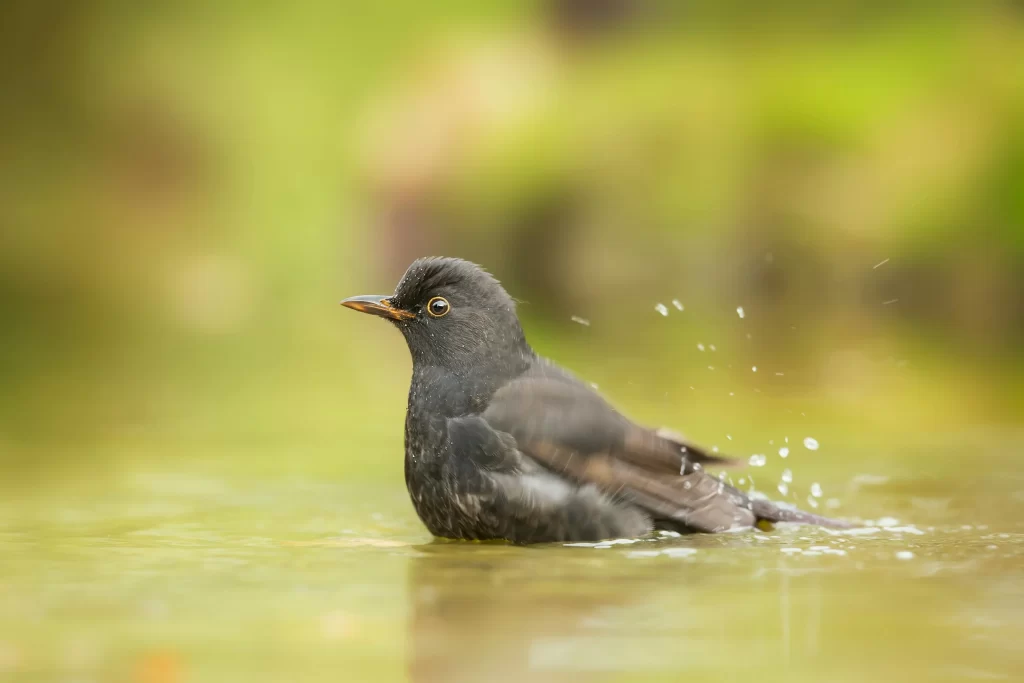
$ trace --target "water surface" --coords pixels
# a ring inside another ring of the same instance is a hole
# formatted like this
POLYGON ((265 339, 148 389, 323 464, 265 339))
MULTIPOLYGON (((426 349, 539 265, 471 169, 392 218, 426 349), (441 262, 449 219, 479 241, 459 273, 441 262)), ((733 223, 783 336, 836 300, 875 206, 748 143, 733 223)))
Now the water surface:
MULTIPOLYGON (((717 681, 983 681, 1024 679, 1024 480, 1018 435, 993 434, 970 455, 953 448, 916 455, 900 465, 889 455, 842 454, 819 479, 842 503, 834 513, 870 520, 869 528, 842 533, 803 527, 710 536, 661 536, 603 547, 532 547, 432 541, 411 510, 401 480, 343 481, 314 477, 242 476, 187 461, 147 468, 70 489, 9 498, 0 507, 0 679, 24 681, 519 681, 524 680, 675 681, 689 675, 717 681)), ((815 471, 815 464, 797 464, 794 471, 815 471)))

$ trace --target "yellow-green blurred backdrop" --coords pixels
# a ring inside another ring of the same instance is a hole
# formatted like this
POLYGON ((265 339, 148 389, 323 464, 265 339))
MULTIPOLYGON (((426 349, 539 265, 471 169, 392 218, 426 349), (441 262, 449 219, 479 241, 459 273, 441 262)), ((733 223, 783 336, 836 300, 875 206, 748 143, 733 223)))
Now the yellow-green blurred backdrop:
POLYGON ((638 419, 680 427, 702 442, 747 455, 768 425, 876 445, 898 434, 1020 425, 1024 397, 1024 13, 1018 3, 783 3, 771 9, 755 4, 615 1, 456 2, 122 3, 6 2, 0 12, 0 447, 4 480, 36 491, 118 471, 137 462, 178 463, 400 483, 402 418, 410 364, 401 337, 386 325, 338 308, 343 296, 389 291, 410 260, 426 254, 457 255, 483 263, 511 289, 535 347, 589 378, 638 419))

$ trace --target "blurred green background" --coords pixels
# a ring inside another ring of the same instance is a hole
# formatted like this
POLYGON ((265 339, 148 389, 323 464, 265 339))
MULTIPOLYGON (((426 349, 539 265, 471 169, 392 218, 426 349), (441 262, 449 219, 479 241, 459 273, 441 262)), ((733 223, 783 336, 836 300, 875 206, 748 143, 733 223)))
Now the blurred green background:
MULTIPOLYGON (((128 3, 81 1, 4 2, 0 15, 0 461, 7 519, 35 519, 25 538, 58 538, 61 521, 40 522, 52 500, 94 500, 126 487, 142 498, 107 510, 102 526, 114 530, 163 515, 136 507, 153 495, 222 495, 172 478, 139 495, 137 477, 154 472, 211 477, 234 486, 292 478, 366 487, 348 503, 365 512, 382 499, 408 540, 426 541, 402 489, 402 426, 410 364, 403 340, 391 327, 337 307, 346 295, 389 292, 410 261, 422 255, 456 255, 484 264, 513 294, 534 347, 599 385, 626 413, 744 457, 812 436, 821 441, 810 475, 843 487, 860 471, 926 474, 951 486, 969 468, 981 481, 1020 481, 1024 394, 1024 8, 1017 2, 773 3, 552 0, 481 2, 128 3)), ((288 519, 324 513, 316 524, 276 527, 276 535, 321 538, 349 526, 350 507, 329 508, 331 495, 300 488, 309 501, 288 519)), ((960 503, 949 509, 1019 520, 1021 492, 960 503)), ((213 527, 243 528, 264 509, 203 520, 213 527)), ((870 518, 890 512, 851 497, 839 511, 870 518)), ((36 566, 27 560, 13 568, 28 581, 36 566)), ((916 481, 899 494, 928 490, 916 481)))
POLYGON ((856 430, 926 431, 942 424, 1021 423, 1024 308, 1024 15, 1011 3, 840 4, 829 9, 788 2, 770 13, 736 4, 553 1, 526 3, 206 3, 5 2, 0 55, 4 96, 0 189, 1 442, 5 471, 38 476, 45 486, 67 468, 108 469, 120 457, 171 459, 185 454, 304 469, 305 455, 338 476, 396 476, 409 363, 398 334, 336 308, 337 300, 353 293, 389 291, 410 260, 428 254, 458 255, 486 264, 517 297, 534 345, 600 384, 640 419, 670 421, 705 441, 717 440, 736 416, 772 424, 787 410, 813 405, 815 421, 857 421, 856 430), (365 445, 387 443, 395 457, 380 458, 365 445), (717 355, 699 352, 696 343, 717 344, 717 355))

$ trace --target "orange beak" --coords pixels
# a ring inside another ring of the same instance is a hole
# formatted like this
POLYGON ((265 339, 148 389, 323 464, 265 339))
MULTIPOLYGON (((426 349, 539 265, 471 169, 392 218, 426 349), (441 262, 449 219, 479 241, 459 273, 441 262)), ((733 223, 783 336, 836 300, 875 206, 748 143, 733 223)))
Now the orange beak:
POLYGON ((354 310, 394 320, 404 320, 416 318, 415 313, 394 307, 387 296, 375 295, 362 295, 348 298, 342 301, 341 305, 354 310))

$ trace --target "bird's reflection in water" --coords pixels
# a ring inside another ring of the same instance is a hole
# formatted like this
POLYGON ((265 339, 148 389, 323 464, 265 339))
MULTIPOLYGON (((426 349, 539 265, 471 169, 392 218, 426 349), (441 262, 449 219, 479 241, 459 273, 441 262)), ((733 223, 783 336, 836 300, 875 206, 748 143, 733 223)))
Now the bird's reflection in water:
POLYGON ((608 674, 625 674, 657 646, 650 638, 627 637, 612 630, 617 624, 642 621, 642 609, 635 615, 635 601, 643 599, 644 576, 632 571, 627 585, 615 580, 600 553, 581 549, 523 548, 495 545, 435 543, 421 547, 422 554, 411 560, 409 575, 410 610, 408 660, 410 679, 419 682, 452 681, 520 681, 587 680, 591 676, 607 679, 608 674), (632 610, 629 619, 620 618, 624 610, 632 610))

